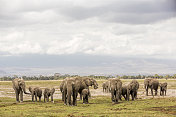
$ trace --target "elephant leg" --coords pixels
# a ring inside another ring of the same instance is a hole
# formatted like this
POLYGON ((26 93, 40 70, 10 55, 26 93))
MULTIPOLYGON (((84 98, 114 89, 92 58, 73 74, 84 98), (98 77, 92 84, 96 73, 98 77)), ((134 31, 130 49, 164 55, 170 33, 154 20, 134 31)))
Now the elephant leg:
POLYGON ((89 90, 88 91, 88 97, 92 98, 91 97, 91 94, 89 90))
POLYGON ((39 98, 39 102, 41 102, 41 95, 39 98))
POLYGON ((80 100, 82 100, 82 93, 80 93, 80 100))
POLYGON ((137 91, 135 91, 135 99, 137 99, 137 91))
POLYGON ((15 90, 16 96, 16 102, 19 102, 19 91, 17 90, 15 90))
POLYGON ((153 97, 153 88, 151 88, 151 93, 153 97))
POLYGON ((162 92, 160 88, 160 90, 160 97, 162 94, 161 95, 162 92))
POLYGON ((34 93, 32 93, 32 103, 34 100, 34 93))
POLYGON ((87 105, 89 102, 89 100, 87 96, 87 105))
POLYGON ((64 101, 64 94, 62 90, 62 101, 64 101))
POLYGON ((47 96, 47 102, 49 102, 49 96, 47 96))
POLYGON ((166 89, 165 91, 165 97, 166 95, 166 89))
POLYGON ((23 91, 20 91, 20 101, 23 102, 23 91))
POLYGON ((114 91, 112 91, 111 94, 111 99, 113 103, 114 101, 114 91))
POLYGON ((44 94, 44 101, 45 103, 46 96, 44 94))
POLYGON ((53 102, 54 104, 53 95, 51 95, 51 96, 51 102, 53 102))
POLYGON ((146 87, 146 96, 148 96, 148 87, 146 87))
POLYGON ((132 100, 134 100, 134 92, 132 92, 131 97, 132 95, 132 100))
POLYGON ((63 96, 64 94, 63 98, 64 96, 64 104, 67 105, 67 98, 66 91, 63 91, 63 96))
POLYGON ((122 102, 122 96, 120 94, 119 98, 122 102))
POLYGON ((157 88, 155 91, 155 97, 157 94, 157 88))
POLYGON ((35 101, 37 101, 37 93, 35 93, 35 101))
POLYGON ((73 95, 73 105, 76 106, 77 104, 77 100, 76 91, 74 91, 72 95, 73 95))
POLYGON ((85 104, 85 100, 86 100, 84 95, 83 98, 83 104, 85 104))

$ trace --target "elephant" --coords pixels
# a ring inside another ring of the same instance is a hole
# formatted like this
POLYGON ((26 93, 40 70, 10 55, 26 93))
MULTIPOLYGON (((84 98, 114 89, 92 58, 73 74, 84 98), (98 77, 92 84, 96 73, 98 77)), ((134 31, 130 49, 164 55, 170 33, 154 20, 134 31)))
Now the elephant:
POLYGON ((32 101, 34 101, 34 95, 35 97, 35 101, 37 101, 37 97, 39 97, 39 102, 41 102, 42 93, 42 89, 38 87, 29 87, 29 90, 32 96, 32 101))
POLYGON ((113 78, 110 82, 111 94, 111 98, 112 102, 117 103, 118 103, 118 99, 119 100, 121 96, 122 84, 121 80, 116 78, 114 80, 113 78))
POLYGON ((83 104, 88 104, 89 103, 88 99, 89 95, 89 90, 88 89, 84 89, 82 90, 83 100, 83 104))
POLYGON ((64 98, 63 89, 65 81, 67 78, 63 80, 60 84, 60 90, 62 94, 62 101, 64 101, 64 98))
POLYGON ((167 87, 167 83, 165 82, 163 83, 161 83, 159 84, 160 88, 160 95, 163 96, 165 95, 166 96, 167 87))
MULTIPOLYGON (((122 86, 121 92, 121 96, 122 96, 123 96, 126 101, 127 99, 127 86, 122 86)), ((121 99, 121 98, 120 96, 120 101, 121 99)))
POLYGON ((106 92, 106 82, 104 82, 102 83, 103 91, 104 92, 106 92))
POLYGON ((27 92, 26 91, 26 86, 24 80, 19 78, 15 78, 12 82, 13 86, 14 91, 15 89, 16 97, 16 101, 19 102, 19 93, 20 95, 20 102, 23 102, 23 92, 26 94, 31 94, 27 92))
POLYGON ((80 95, 80 100, 82 100, 82 90, 84 89, 88 89, 89 93, 89 98, 91 95, 89 90, 89 86, 94 86, 94 89, 97 89, 98 88, 98 84, 95 79, 91 78, 76 78, 76 82, 77 80, 76 85, 77 86, 78 86, 77 88, 78 92, 80 95), (78 88, 79 87, 79 90, 78 88))
POLYGON ((105 82, 104 82, 102 86, 103 88, 103 92, 108 92, 106 93, 110 92, 110 80, 109 80, 105 82))
POLYGON ((74 101, 75 103, 75 96, 76 98, 75 93, 75 79, 71 78, 68 78, 64 80, 63 89, 63 98, 65 106, 66 105, 70 105, 68 106, 73 105, 73 103, 74 101), (71 98, 72 97, 73 97, 73 101, 72 103, 71 98))
POLYGON ((129 98, 131 94, 132 100, 137 99, 137 93, 139 88, 139 84, 137 80, 133 80, 128 84, 127 89, 127 97, 126 97, 129 102, 129 98))
POLYGON ((159 81, 155 79, 147 78, 149 79, 145 79, 144 82, 144 87, 146 91, 146 96, 148 96, 148 90, 150 87, 151 91, 152 96, 155 96, 153 94, 153 90, 155 90, 155 95, 157 95, 158 85, 159 87, 159 81))
POLYGON ((49 89, 50 88, 45 88, 43 95, 44 95, 44 103, 46 98, 46 102, 49 102, 49 98, 51 95, 51 100, 54 104, 53 95, 55 91, 55 88, 49 89))
MULTIPOLYGON (((71 86, 75 86, 71 88, 73 89, 72 90, 74 91, 72 91, 73 95, 72 93, 73 99, 73 103, 72 105, 76 106, 77 104, 77 97, 79 92, 80 96, 80 101, 82 98, 82 90, 84 89, 88 89, 89 93, 90 96, 89 86, 93 86, 94 84, 94 89, 97 89, 98 88, 98 84, 97 84, 96 80, 95 80, 91 78, 80 77, 76 77, 72 78, 67 78, 63 80, 63 84, 65 84, 61 86, 60 84, 61 89, 63 89, 62 93, 62 97, 63 97, 65 101, 68 96, 66 95, 67 93, 66 94, 67 87, 66 89, 67 84, 67 81, 70 79, 72 79, 72 82, 74 82, 74 85, 71 86), (63 92, 65 91, 65 96, 63 92)), ((70 99, 70 94, 68 94, 69 96, 70 99)), ((65 102, 64 100, 65 104, 68 104, 65 102)))

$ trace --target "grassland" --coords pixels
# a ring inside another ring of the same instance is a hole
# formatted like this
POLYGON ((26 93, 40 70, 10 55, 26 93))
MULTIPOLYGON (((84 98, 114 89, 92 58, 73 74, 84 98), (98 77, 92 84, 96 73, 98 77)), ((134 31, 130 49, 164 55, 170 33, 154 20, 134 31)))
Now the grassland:
MULTIPOLYGON (((0 82, 1 89, 2 93, 7 91, 7 93, 2 94, 6 96, 0 97, 0 116, 5 117, 21 117, 25 116, 30 117, 61 117, 70 116, 89 117, 114 117, 119 116, 126 117, 130 116, 131 117, 142 117, 140 116, 147 117, 154 117, 152 116, 159 117, 172 117, 176 116, 176 98, 175 96, 169 97, 160 97, 150 98, 152 97, 145 99, 141 98, 135 101, 122 101, 117 104, 113 104, 111 101, 110 96, 102 96, 104 95, 97 96, 93 96, 89 101, 90 104, 82 104, 82 101, 78 101, 78 106, 65 106, 61 100, 62 99, 55 99, 55 103, 50 103, 52 102, 47 103, 41 102, 32 102, 27 97, 23 103, 15 103, 15 99, 14 92, 11 85, 12 85, 11 82, 0 82), (12 95, 9 98, 8 95, 12 95), (8 93, 10 91, 13 93, 8 93)), ((60 83, 60 81, 26 81, 27 86, 53 87, 58 88, 60 83)), ((168 84, 169 84, 168 88, 175 90, 175 86, 176 82, 175 80, 167 80, 168 84)), ((101 86, 103 80, 99 80, 101 81, 98 81, 99 87, 100 86, 98 91, 102 93, 101 86)), ((140 90, 143 91, 143 80, 138 80, 140 83, 140 90)), ((124 84, 126 84, 131 81, 129 80, 122 80, 124 84)), ((160 80, 160 82, 165 82, 165 80, 160 80)), ((60 95, 60 93, 56 93, 55 95, 60 95)))

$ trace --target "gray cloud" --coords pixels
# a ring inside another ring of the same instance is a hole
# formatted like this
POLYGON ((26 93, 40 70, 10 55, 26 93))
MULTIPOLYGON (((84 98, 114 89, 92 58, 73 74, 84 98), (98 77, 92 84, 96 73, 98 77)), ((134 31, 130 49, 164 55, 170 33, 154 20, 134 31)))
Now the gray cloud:
MULTIPOLYGON (((71 66, 70 70, 74 71, 75 66, 78 72, 83 67, 89 67, 89 71, 97 70, 99 72, 109 70, 109 73, 118 68, 114 64, 123 61, 115 61, 107 57, 108 56, 120 58, 150 58, 159 60, 160 59, 176 59, 175 35, 176 13, 176 4, 175 0, 116 0, 63 0, 65 1, 57 0, 13 0, 13 4, 11 0, 0 0, 0 56, 11 58, 11 60, 0 60, 0 62, 3 67, 7 66, 22 67, 46 67, 50 65, 56 67, 60 66, 67 67, 71 66), (109 62, 102 60, 101 57, 111 60, 109 62), (71 58, 75 60, 68 60, 65 58, 71 58), (47 60, 50 64, 44 64, 47 60), (96 61, 101 61, 103 65, 98 62, 96 61), (109 64, 109 66, 104 66, 105 64, 109 64), (84 55, 89 56, 87 59, 84 55), (78 57, 74 57, 77 55, 81 55, 78 57), (100 66, 104 67, 101 70, 100 66)), ((121 66, 119 70, 121 74, 126 70, 133 73, 133 71, 129 69, 134 69, 134 73, 143 68, 138 67, 138 64, 134 64, 135 68, 128 64, 134 63, 138 63, 132 59, 131 63, 126 59, 124 59, 123 65, 117 64, 117 66, 121 66)), ((173 70, 166 64, 151 62, 148 62, 159 67, 152 67, 154 71, 161 67, 162 69, 167 68, 168 72, 173 70)), ((143 71, 150 70, 148 65, 143 71)), ((144 64, 142 61, 140 65, 144 64)))

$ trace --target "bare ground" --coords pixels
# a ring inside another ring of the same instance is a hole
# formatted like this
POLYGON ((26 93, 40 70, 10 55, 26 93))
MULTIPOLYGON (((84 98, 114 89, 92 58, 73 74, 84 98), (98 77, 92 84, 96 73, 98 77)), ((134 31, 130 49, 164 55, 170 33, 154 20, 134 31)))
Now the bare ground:
MULTIPOLYGON (((0 97, 8 97, 15 98, 15 93, 12 87, 12 86, 5 85, 1 85, 0 88, 0 97)), ((99 84, 99 88, 97 89, 90 88, 92 98, 95 96, 109 96, 109 97, 111 96, 110 93, 107 93, 103 92, 103 90, 101 86, 103 85, 99 84)), ((144 99, 153 98, 153 97, 152 95, 151 97, 151 93, 149 89, 149 96, 147 96, 145 95, 145 91, 143 87, 144 87, 142 83, 140 83, 140 87, 138 93, 138 98, 140 99, 144 99)), ((167 91, 167 96, 163 96, 166 97, 176 97, 176 89, 168 88, 167 91)), ((59 89, 59 86, 54 86, 54 87, 56 90, 54 95, 54 99, 61 99, 61 93, 59 89)), ((32 98, 31 97, 30 95, 25 95, 24 93, 24 100, 28 100, 32 98)), ((160 90, 158 90, 158 94, 156 97, 155 95, 154 98, 159 98, 164 97, 159 95, 160 90)), ((176 85, 176 82, 173 83, 173 82, 169 85, 176 85)), ((44 87, 40 87, 44 90, 46 88, 44 87)), ((128 84, 128 82, 127 82, 123 84, 128 84)), ((29 92, 28 89, 27 91, 29 92)))

